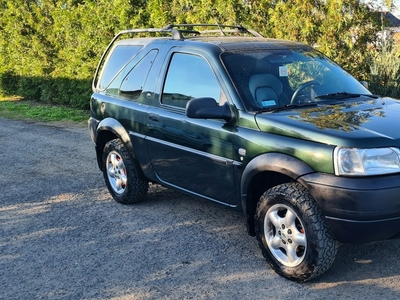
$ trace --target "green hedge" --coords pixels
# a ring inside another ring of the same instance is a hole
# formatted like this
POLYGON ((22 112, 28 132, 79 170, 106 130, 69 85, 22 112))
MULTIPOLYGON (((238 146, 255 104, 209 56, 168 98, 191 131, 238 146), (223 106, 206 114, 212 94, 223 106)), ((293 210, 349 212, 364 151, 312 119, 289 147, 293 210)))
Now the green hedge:
POLYGON ((87 109, 91 93, 91 79, 82 80, 66 78, 35 77, 21 76, 6 72, 0 75, 0 86, 2 87, 4 96, 10 96, 17 95, 23 97, 27 100, 32 100, 47 103, 60 104, 81 109, 87 109))
POLYGON ((49 0, 34 1, 26 0, 16 0, 8 1, 0 0, 0 92, 5 96, 16 95, 32 100, 55 104, 61 104, 79 108, 88 108, 91 91, 91 80, 101 54, 116 32, 122 29, 145 26, 147 15, 144 11, 145 1, 105 0, 80 1, 76 0, 63 1, 49 0))
POLYGON ((366 63, 367 57, 374 57, 375 48, 367 47, 373 44, 375 36, 381 25, 365 5, 360 4, 358 0, 340 1, 308 0, 295 0, 279 1, 257 0, 247 1, 235 0, 60 0, 0 0, 0 92, 4 95, 17 95, 29 99, 55 104, 61 104, 81 108, 88 108, 91 91, 91 80, 100 56, 112 38, 118 31, 129 28, 160 27, 170 23, 216 23, 242 24, 257 30, 266 36, 284 38, 314 44, 361 80, 371 81, 376 89, 383 83, 376 80, 380 73, 371 73, 366 63))
POLYGON ((400 99, 400 53, 395 48, 391 48, 387 49, 384 48, 379 54, 372 58, 370 63, 371 69, 369 85, 371 91, 376 94, 395 98, 400 99))

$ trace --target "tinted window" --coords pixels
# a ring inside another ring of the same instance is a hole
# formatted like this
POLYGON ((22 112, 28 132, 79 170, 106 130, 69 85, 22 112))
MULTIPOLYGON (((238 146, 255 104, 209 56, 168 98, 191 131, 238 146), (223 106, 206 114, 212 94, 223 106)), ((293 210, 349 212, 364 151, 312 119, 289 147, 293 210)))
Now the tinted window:
POLYGON ((120 95, 129 99, 136 100, 141 94, 146 79, 149 71, 158 52, 157 50, 152 50, 140 61, 137 63, 124 79, 121 85, 120 91, 120 95))
POLYGON ((101 74, 100 80, 98 84, 98 89, 105 89, 109 85, 111 81, 114 77, 127 62, 141 50, 142 46, 117 46, 111 54, 107 60, 101 74))
POLYGON ((222 91, 210 66, 205 59, 199 56, 179 53, 175 53, 171 60, 162 95, 162 103, 168 105, 176 106, 184 108, 188 100, 195 98, 206 97, 214 98, 218 102, 221 97, 222 91))

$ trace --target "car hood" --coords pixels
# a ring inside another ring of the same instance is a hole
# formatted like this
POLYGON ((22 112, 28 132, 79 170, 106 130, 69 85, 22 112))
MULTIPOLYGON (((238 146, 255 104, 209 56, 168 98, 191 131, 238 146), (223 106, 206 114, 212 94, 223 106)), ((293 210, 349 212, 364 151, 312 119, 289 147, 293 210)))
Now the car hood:
POLYGON ((379 99, 364 100, 360 99, 356 101, 347 100, 337 104, 326 105, 322 104, 312 107, 306 107, 268 113, 261 113, 256 115, 256 121, 260 130, 271 133, 333 145, 338 145, 352 147, 377 147, 400 146, 400 101, 389 98, 377 98, 379 99))

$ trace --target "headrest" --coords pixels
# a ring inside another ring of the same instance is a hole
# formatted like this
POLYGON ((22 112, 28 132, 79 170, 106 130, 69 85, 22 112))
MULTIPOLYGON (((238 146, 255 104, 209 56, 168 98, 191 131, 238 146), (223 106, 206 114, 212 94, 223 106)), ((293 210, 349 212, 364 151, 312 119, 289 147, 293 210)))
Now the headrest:
POLYGON ((249 88, 254 98, 255 96, 255 91, 260 87, 271 87, 278 95, 282 92, 283 88, 283 84, 273 75, 269 74, 258 74, 251 76, 249 82, 249 88))

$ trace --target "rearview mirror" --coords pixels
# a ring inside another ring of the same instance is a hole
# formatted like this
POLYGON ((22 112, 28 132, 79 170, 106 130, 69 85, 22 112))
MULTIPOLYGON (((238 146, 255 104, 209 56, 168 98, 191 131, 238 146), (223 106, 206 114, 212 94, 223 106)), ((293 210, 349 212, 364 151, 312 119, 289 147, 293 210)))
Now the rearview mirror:
POLYGON ((368 82, 364 81, 360 81, 360 82, 364 87, 368 89, 368 82))

